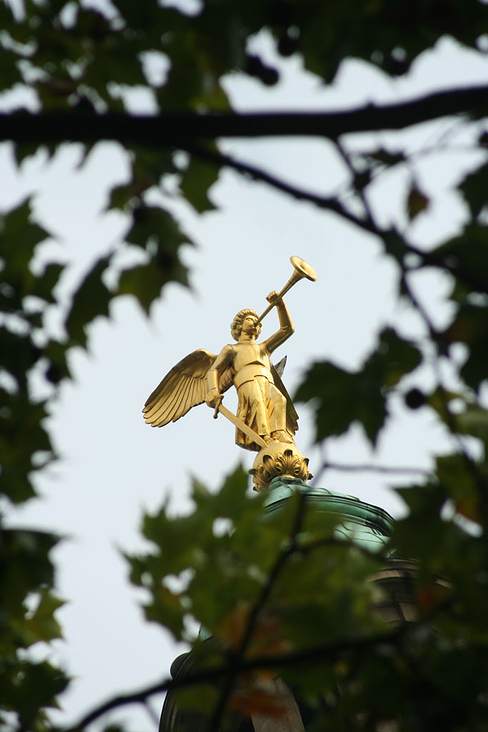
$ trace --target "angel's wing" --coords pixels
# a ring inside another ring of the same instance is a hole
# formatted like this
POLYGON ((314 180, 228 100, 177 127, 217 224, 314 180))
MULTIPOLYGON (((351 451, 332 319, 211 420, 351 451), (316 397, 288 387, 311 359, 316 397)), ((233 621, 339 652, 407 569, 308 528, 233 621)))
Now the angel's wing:
POLYGON ((292 435, 294 435, 298 429, 298 416, 290 396, 287 391, 281 379, 278 368, 281 367, 281 374, 286 362, 286 356, 276 367, 271 363, 271 372, 275 385, 281 392, 285 396, 287 404, 286 407, 286 423, 287 431, 292 435))
POLYGON ((207 391, 207 373, 217 356, 204 349, 199 349, 189 354, 173 367, 147 399, 143 411, 145 421, 153 427, 162 427, 171 421, 175 421, 186 414, 191 408, 204 402, 207 391))
MULTIPOLYGON (((161 427, 172 421, 174 422, 187 413, 192 407, 203 403, 208 389, 207 382, 207 373, 217 357, 216 355, 204 349, 198 349, 187 356, 173 367, 147 399, 143 411, 145 422, 154 427, 161 427)), ((219 380, 219 389, 222 394, 233 384, 231 367, 227 367, 221 374, 219 380)))

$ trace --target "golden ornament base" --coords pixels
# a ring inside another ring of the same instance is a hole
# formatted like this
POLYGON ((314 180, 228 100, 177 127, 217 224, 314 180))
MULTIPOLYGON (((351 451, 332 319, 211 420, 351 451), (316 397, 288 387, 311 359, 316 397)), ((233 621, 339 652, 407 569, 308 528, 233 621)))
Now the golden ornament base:
POLYGON ((249 472, 253 477, 254 489, 259 492, 264 488, 268 486, 275 477, 287 477, 300 479, 305 482, 313 476, 308 470, 309 459, 304 457, 293 442, 272 441, 258 453, 254 461, 253 467, 249 472))

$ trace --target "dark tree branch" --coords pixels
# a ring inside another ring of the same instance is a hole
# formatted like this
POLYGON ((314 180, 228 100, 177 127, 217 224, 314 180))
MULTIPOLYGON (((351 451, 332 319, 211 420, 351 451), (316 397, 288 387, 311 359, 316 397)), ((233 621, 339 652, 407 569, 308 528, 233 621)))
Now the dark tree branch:
POLYGON ((305 514, 306 496, 302 494, 290 536, 290 544, 279 554, 259 597, 250 614, 238 650, 232 655, 228 654, 227 661, 221 667, 205 669, 184 676, 166 680, 133 693, 118 696, 111 699, 83 717, 76 725, 59 731, 62 732, 79 732, 109 712, 130 704, 143 704, 147 706, 147 700, 152 696, 172 689, 224 681, 217 705, 208 726, 208 730, 219 729, 219 723, 236 680, 241 673, 270 668, 274 669, 305 663, 317 664, 324 661, 331 662, 334 656, 343 652, 361 650, 386 643, 397 643, 399 638, 404 632, 404 628, 378 635, 333 643, 319 644, 313 647, 279 654, 265 654, 246 659, 245 654, 253 635, 258 617, 275 585, 278 576, 289 559, 295 552, 307 553, 326 546, 349 548, 353 547, 366 556, 377 562, 384 560, 380 553, 374 553, 352 542, 331 537, 327 537, 311 541, 298 541, 305 514))
POLYGON ((225 166, 234 170, 244 176, 248 176, 257 181, 263 182, 299 200, 310 202, 319 208, 333 212, 344 218, 351 223, 371 233, 377 233, 370 227, 369 222, 358 217, 346 209, 336 197, 330 197, 320 196, 296 187, 256 167, 235 159, 228 155, 185 144, 185 151, 203 160, 219 166, 225 166))
MULTIPOLYGON (((190 154, 217 166, 226 166, 243 175, 248 175, 255 180, 260 181, 299 200, 310 202, 323 210, 327 210, 336 214, 366 232, 377 236, 387 244, 386 239, 390 232, 377 226, 374 220, 373 214, 366 197, 364 190, 357 191, 367 215, 362 218, 347 210, 337 197, 328 197, 320 196, 296 187, 256 167, 235 159, 228 155, 206 149, 202 147, 184 143, 180 147, 190 154)), ((435 252, 423 251, 403 238, 403 243, 405 254, 413 254, 420 258, 422 265, 443 269, 454 276, 465 281, 468 286, 476 291, 484 292, 486 288, 486 279, 482 274, 478 276, 461 268, 459 264, 453 266, 448 257, 435 252)), ((336 141, 338 151, 353 176, 353 184, 357 173, 348 155, 340 142, 336 141)), ((431 336, 436 331, 430 330, 431 336)))
POLYGON ((279 575, 290 558, 298 548, 297 537, 301 530, 305 516, 306 498, 305 494, 301 494, 290 534, 289 545, 279 553, 258 598, 251 610, 243 634, 236 652, 229 657, 229 661, 232 661, 232 666, 223 680, 222 688, 217 703, 208 723, 208 731, 218 730, 229 699, 233 691, 238 674, 247 650, 255 631, 259 616, 276 584, 279 575))
POLYGON ((94 114, 75 110, 34 114, 23 111, 0 115, 0 140, 10 140, 18 143, 41 144, 56 144, 67 141, 76 141, 91 144, 103 140, 115 140, 127 145, 135 144, 153 148, 180 147, 184 140, 188 143, 199 139, 271 137, 284 136, 316 136, 335 139, 342 134, 403 129, 413 125, 451 115, 464 114, 477 118, 488 113, 488 85, 439 92, 401 103, 378 106, 372 104, 354 109, 321 113, 198 114, 178 113, 155 116, 139 116, 116 113, 94 114))
POLYGON ((410 629, 407 624, 393 631, 362 638, 343 640, 335 642, 315 645, 312 647, 282 654, 271 654, 256 656, 251 659, 241 659, 239 666, 226 664, 218 668, 211 668, 170 680, 169 679, 151 686, 146 687, 138 692, 120 695, 109 700, 88 713, 73 726, 66 728, 61 728, 59 732, 79 732, 109 712, 133 703, 144 703, 150 697, 171 689, 194 686, 199 684, 217 682, 228 677, 229 673, 235 674, 262 669, 278 669, 303 664, 319 664, 324 662, 332 664, 336 656, 345 652, 361 651, 385 644, 393 645, 398 643, 401 637, 407 634, 410 629))

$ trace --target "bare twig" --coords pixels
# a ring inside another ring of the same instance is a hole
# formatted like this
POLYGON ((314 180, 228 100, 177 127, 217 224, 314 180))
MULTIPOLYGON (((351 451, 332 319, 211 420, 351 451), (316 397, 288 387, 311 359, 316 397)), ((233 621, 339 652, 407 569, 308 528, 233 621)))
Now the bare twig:
POLYGON ((143 704, 146 711, 151 720, 154 724, 157 729, 159 726, 159 718, 152 707, 150 705, 147 699, 146 699, 143 704))
POLYGON ((332 470, 342 472, 367 472, 393 474, 421 474, 428 475, 429 471, 423 468, 395 466, 390 466, 367 464, 359 464, 355 465, 349 464, 343 464, 331 462, 324 462, 320 468, 324 470, 332 470))
POLYGON ((307 201, 324 210, 330 211, 337 214, 351 223, 371 233, 377 233, 372 231, 367 221, 356 216, 342 205, 338 197, 324 197, 293 186, 261 169, 238 160, 228 155, 203 148, 190 145, 184 145, 185 151, 201 159, 219 166, 226 166, 245 176, 249 176, 254 180, 263 182, 270 186, 287 194, 298 200, 307 201))
MULTIPOLYGON (((382 236, 382 232, 376 224, 371 207, 370 206, 363 188, 355 188, 361 200, 366 214, 368 225, 368 230, 373 233, 381 237, 382 236)), ((336 147, 351 174, 353 186, 354 185, 358 174, 343 146, 339 139, 335 141, 336 147)))

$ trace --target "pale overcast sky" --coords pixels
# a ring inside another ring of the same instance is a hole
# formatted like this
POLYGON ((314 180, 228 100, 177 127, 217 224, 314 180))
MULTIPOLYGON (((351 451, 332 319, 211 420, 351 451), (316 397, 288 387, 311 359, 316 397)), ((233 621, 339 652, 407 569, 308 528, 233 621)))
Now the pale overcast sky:
MULTIPOLYGON (((242 306, 264 310, 268 291, 281 288, 291 275, 290 255, 306 258, 319 274, 317 283, 299 282, 286 299, 297 332, 275 356, 289 356, 284 379, 291 394, 312 359, 329 359, 346 368, 356 368, 373 346, 377 331, 386 324, 396 325, 405 336, 419 333, 419 320, 395 300, 395 272, 375 239, 307 203, 298 203, 258 183, 249 183, 232 172, 224 172, 210 194, 219 209, 199 217, 177 202, 171 204, 197 246, 185 250, 193 290, 171 284, 146 319, 130 297, 122 299, 111 309, 111 320, 98 320, 90 330, 90 353, 74 352, 71 362, 75 379, 63 387, 50 420, 60 460, 37 481, 43 498, 12 514, 10 523, 50 528, 68 537, 55 552, 59 592, 69 603, 58 613, 65 630, 65 642, 55 643, 54 657, 75 676, 58 719, 66 723, 113 694, 128 691, 167 676, 171 662, 179 652, 163 630, 143 622, 137 592, 127 585, 127 566, 120 553, 145 547, 137 532, 144 510, 155 510, 166 497, 175 511, 185 510, 192 474, 213 488, 241 461, 250 469, 253 456, 234 446, 234 427, 203 405, 178 422, 159 430, 145 425, 141 413, 143 402, 167 371, 185 355, 201 346, 216 353, 230 340, 229 323, 242 306)), ((8 145, 0 145, 0 205, 2 210, 31 192, 36 192, 35 214, 59 239, 44 246, 39 259, 56 255, 71 262, 63 287, 68 290, 89 264, 123 238, 127 220, 117 212, 104 213, 109 183, 123 181, 128 171, 118 145, 100 144, 80 170, 78 146, 63 149, 50 164, 40 155, 16 171, 8 145)), ((346 63, 334 86, 327 90, 294 59, 283 64, 283 79, 275 89, 264 89, 252 80, 229 78, 227 87, 238 110, 309 110, 342 108, 367 102, 393 100, 458 83, 487 81, 488 63, 446 41, 415 63, 408 80, 392 81, 361 63, 346 63)), ((327 459, 339 462, 393 464, 423 468, 450 443, 427 410, 407 412, 398 397, 395 412, 373 456, 359 428, 328 444, 327 459)), ((347 182, 347 173, 328 141, 226 141, 224 150, 313 191, 333 193, 347 182)), ((428 195, 436 194, 427 215, 421 215, 411 228, 411 240, 426 246, 459 229, 465 216, 461 199, 451 190, 459 172, 480 160, 475 154, 455 152, 421 158, 414 170, 428 195)), ((319 483, 332 490, 350 494, 399 516, 403 507, 389 486, 407 483, 408 477, 328 472, 319 483)), ((392 220, 405 226, 404 198, 411 174, 404 168, 384 174, 370 189, 381 221, 392 220)), ((450 307, 441 301, 448 291, 448 281, 423 273, 416 284, 437 323, 448 323, 450 307)), ((408 139, 413 149, 423 149, 453 128, 452 120, 417 127, 414 131, 380 136, 385 142, 408 139)), ((316 473, 320 467, 320 454, 312 445, 313 433, 309 410, 299 404, 300 428, 295 440, 316 473)), ((264 320, 263 337, 267 337, 278 325, 274 311, 264 320)), ((473 137, 457 127, 450 137, 461 147, 473 137)), ((149 716, 135 715, 141 731, 154 729, 149 716)), ((420 384, 432 384, 432 374, 424 367, 420 384)), ((132 102, 139 109, 149 109, 143 95, 132 102)), ((224 403, 233 410, 235 402, 229 392, 224 403)), ((51 314, 52 328, 58 327, 59 316, 51 314)), ((159 715, 160 699, 153 706, 159 715)))

